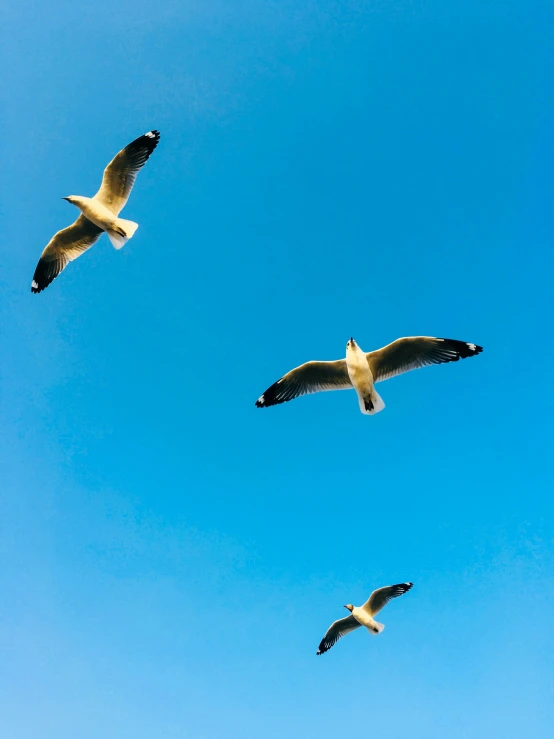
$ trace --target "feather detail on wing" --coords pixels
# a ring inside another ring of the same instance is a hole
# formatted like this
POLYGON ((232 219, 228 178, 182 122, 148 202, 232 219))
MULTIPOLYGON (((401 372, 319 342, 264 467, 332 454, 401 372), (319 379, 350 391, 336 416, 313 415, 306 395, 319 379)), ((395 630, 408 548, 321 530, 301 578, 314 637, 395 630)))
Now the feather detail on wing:
POLYGON ((408 582, 389 586, 385 586, 374 591, 371 595, 366 603, 362 607, 373 617, 392 599, 400 596, 409 591, 412 587, 414 583, 408 582))
POLYGON ((69 263, 77 258, 98 240, 103 231, 81 214, 72 225, 56 233, 43 251, 36 268, 31 287, 32 293, 38 293, 45 289, 61 272, 69 263))
POLYGON ((375 383, 409 371, 431 365, 457 361, 465 358, 474 356, 483 351, 482 347, 472 343, 442 338, 420 336, 401 338, 380 349, 366 354, 375 383))
POLYGON ((353 615, 350 615, 342 619, 336 621, 330 626, 320 644, 316 653, 319 655, 324 653, 330 649, 341 637, 354 630, 360 627, 361 624, 355 619, 353 615))
POLYGON ((256 407, 266 407, 289 401, 300 396, 321 391, 352 389, 352 385, 348 373, 345 360, 338 360, 329 362, 317 361, 310 361, 292 370, 266 390, 256 402, 256 407))
POLYGON ((136 139, 117 154, 105 169, 101 186, 94 198, 108 208, 117 216, 127 202, 138 172, 146 162, 158 144, 161 134, 156 130, 152 130, 136 139))

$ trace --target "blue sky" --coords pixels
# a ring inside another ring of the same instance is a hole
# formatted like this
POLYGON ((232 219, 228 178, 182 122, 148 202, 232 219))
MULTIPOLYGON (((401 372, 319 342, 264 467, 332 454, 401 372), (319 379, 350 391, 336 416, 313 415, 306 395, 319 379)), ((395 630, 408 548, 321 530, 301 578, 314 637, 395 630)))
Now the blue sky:
POLYGON ((4 11, 3 130, 2 396, 0 530, 0 711, 3 735, 11 739, 292 738, 333 737, 362 731, 392 739, 549 738, 554 715, 552 393, 553 156, 552 7, 548 2, 298 0, 215 2, 32 3, 23 1, 4 11), (412 373, 379 386, 387 410, 372 419, 360 415, 354 394, 333 392, 262 411, 253 401, 283 373, 308 359, 339 359, 351 334, 366 351, 413 333, 480 342, 486 351, 474 360, 412 373), (124 217, 139 221, 141 229, 120 253, 104 238, 37 297, 29 293, 33 270, 46 242, 77 215, 61 196, 95 193, 105 164, 124 145, 152 127, 161 130, 161 143, 140 175, 124 217), (379 585, 413 579, 413 590, 382 613, 387 629, 378 640, 354 633, 321 658, 314 653, 328 625, 379 585))

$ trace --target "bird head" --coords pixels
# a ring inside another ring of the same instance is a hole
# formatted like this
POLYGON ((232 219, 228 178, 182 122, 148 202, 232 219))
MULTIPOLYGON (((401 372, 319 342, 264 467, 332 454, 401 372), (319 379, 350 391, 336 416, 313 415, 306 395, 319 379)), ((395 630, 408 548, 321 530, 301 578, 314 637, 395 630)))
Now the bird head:
POLYGON ((353 611, 354 607, 352 604, 348 604, 343 607, 345 608, 351 612, 353 611))
POLYGON ((357 346, 356 341, 351 337, 347 343, 346 348, 347 346, 347 350, 351 349, 355 349, 357 346))

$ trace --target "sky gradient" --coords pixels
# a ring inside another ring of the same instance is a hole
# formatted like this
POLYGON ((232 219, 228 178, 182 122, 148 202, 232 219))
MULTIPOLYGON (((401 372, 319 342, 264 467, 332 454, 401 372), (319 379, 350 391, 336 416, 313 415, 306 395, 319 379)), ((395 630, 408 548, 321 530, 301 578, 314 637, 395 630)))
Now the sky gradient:
POLYGON ((278 0, 51 3, 23 1, 4 10, 2 192, 0 506, 0 734, 7 739, 283 739, 324 739, 366 731, 386 739, 548 739, 554 718, 552 390, 553 226, 553 5, 545 1, 278 0), (367 351, 412 334, 444 336, 484 345, 482 356, 410 374, 378 385, 387 409, 375 417, 361 416, 354 393, 326 393, 260 411, 254 400, 286 371, 310 359, 340 359, 350 335, 367 351), (123 216, 141 225, 125 249, 116 253, 105 236, 38 296, 29 291, 38 257, 53 234, 77 214, 62 196, 95 193, 105 164, 127 143, 155 127, 162 141, 140 174, 123 216), (410 579, 415 587, 381 614, 386 630, 377 640, 357 631, 317 658, 319 640, 346 603, 361 604, 375 587, 410 579))

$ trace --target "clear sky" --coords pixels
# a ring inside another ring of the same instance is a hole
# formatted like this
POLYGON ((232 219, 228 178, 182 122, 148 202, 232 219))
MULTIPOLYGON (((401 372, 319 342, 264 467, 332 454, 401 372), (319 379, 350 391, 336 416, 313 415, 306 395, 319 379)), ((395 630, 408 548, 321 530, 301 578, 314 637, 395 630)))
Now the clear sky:
POLYGON ((552 389, 554 63, 551 2, 496 0, 194 0, 74 3, 20 2, 3 10, 3 132, 1 316, 2 390, 0 530, 0 734, 7 739, 324 739, 363 733, 390 739, 547 738, 554 719, 552 389), (255 409, 254 400, 287 370, 309 359, 340 359, 350 335, 367 351, 412 333, 445 336, 484 345, 482 356, 413 373, 378 386, 387 408, 376 417, 361 416, 353 393, 320 394, 267 410, 255 409), (123 216, 141 223, 135 237, 118 253, 104 237, 39 296, 29 286, 39 255, 51 236, 77 216, 63 195, 92 195, 111 156, 152 127, 161 130, 161 142, 140 175, 123 216), (378 586, 407 580, 415 587, 382 613, 384 635, 350 634, 322 658, 314 653, 328 625, 378 586))

